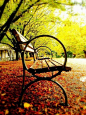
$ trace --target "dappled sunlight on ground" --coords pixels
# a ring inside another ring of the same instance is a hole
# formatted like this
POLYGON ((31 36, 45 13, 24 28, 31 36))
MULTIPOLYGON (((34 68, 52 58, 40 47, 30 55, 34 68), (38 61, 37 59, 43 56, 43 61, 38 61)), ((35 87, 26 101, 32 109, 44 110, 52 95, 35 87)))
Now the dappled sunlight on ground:
MULTIPOLYGON (((86 59, 79 59, 73 58, 75 59, 69 58, 68 59, 67 66, 73 67, 72 68, 72 70, 68 72, 62 72, 61 75, 57 76, 54 78, 53 79, 61 84, 65 90, 67 94, 68 98, 68 106, 62 106, 58 104, 62 101, 63 102, 65 101, 64 98, 64 97, 60 88, 53 83, 48 81, 42 81, 35 83, 29 87, 26 91, 24 95, 24 108, 18 107, 18 105, 17 103, 21 92, 22 80, 22 64, 21 60, 17 61, 1 62, 0 63, 0 115, 42 115, 86 115, 86 59)), ((26 72, 25 84, 35 79, 34 77, 31 77, 31 74, 26 72)), ((29 68, 32 64, 32 62, 31 61, 27 61, 29 68)))

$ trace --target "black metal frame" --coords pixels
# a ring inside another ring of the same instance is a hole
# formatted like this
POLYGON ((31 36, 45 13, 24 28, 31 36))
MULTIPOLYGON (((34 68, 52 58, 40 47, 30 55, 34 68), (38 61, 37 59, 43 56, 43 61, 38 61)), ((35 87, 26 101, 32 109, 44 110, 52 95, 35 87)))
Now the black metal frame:
MULTIPOLYGON (((51 54, 51 59, 53 55, 52 52, 52 50, 48 47, 46 46, 40 46, 35 49, 37 52, 39 51, 41 47, 44 47, 50 50, 51 54)), ((35 58, 38 59, 38 58, 39 57, 35 58)), ((38 56, 38 55, 37 54, 37 56, 38 56)))
MULTIPOLYGON (((24 42, 26 45, 25 50, 27 46, 31 41, 40 37, 50 37, 56 40, 60 43, 63 48, 65 56, 65 58, 63 66, 61 67, 64 67, 60 69, 59 72, 57 72, 54 76, 53 73, 51 77, 39 77, 36 75, 34 74, 36 73, 32 73, 32 77, 33 76, 37 78, 33 81, 32 81, 26 85, 24 85, 25 77, 25 71, 26 69, 29 73, 29 70, 26 65, 25 63, 24 56, 24 51, 21 52, 22 61, 23 65, 23 79, 22 90, 21 94, 19 98, 19 106, 23 106, 22 99, 23 99, 23 95, 25 91, 30 85, 34 83, 42 80, 46 80, 51 81, 58 85, 62 90, 65 98, 65 103, 63 105, 67 106, 68 105, 68 101, 66 93, 63 87, 57 82, 52 79, 52 78, 56 77, 56 76, 61 74, 62 70, 64 70, 65 66, 66 68, 67 56, 66 49, 65 48, 61 41, 54 37, 50 35, 39 35, 41 36, 36 36, 36 37, 26 42, 24 42)), ((36 49, 35 50, 36 52, 36 49)))

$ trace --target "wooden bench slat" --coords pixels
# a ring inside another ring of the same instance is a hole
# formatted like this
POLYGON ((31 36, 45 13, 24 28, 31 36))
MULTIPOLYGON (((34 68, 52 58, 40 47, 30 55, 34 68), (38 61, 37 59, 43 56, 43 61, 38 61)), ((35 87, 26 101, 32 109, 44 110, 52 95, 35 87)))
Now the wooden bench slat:
POLYGON ((52 63, 56 66, 57 66, 61 65, 62 67, 62 64, 54 60, 51 60, 51 64, 52 63))
POLYGON ((39 68, 42 69, 42 61, 40 60, 39 59, 38 64, 39 64, 36 69, 38 68, 39 70, 39 68))
POLYGON ((23 43, 29 41, 21 34, 17 31, 17 30, 13 29, 11 31, 15 37, 19 45, 21 50, 24 50, 24 48, 26 52, 27 51, 30 52, 34 52, 34 50, 32 44, 30 42, 27 46, 26 49, 25 48, 25 47, 26 45, 27 44, 23 43), (20 44, 21 43, 23 44, 20 44))
POLYGON ((46 60, 49 66, 50 67, 56 66, 51 62, 53 61, 49 59, 48 61, 48 59, 46 60))
POLYGON ((32 66, 29 68, 35 69, 42 68, 42 64, 40 60, 36 60, 32 66))
POLYGON ((42 60, 43 68, 48 68, 48 66, 45 60, 42 60))

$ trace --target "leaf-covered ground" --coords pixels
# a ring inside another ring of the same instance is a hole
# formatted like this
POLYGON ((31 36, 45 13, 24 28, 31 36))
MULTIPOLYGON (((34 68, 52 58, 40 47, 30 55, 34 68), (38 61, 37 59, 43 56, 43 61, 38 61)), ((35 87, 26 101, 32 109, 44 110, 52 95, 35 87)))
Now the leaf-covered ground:
MULTIPOLYGON (((24 100, 24 108, 18 107, 18 104, 17 104, 19 97, 21 93, 22 81, 22 64, 21 60, 17 61, 1 62, 0 63, 0 115, 86 115, 86 59, 68 59, 68 61, 67 65, 72 67, 72 70, 69 72, 62 72, 61 75, 55 77, 54 80, 58 82, 62 85, 66 92, 68 97, 68 106, 62 106, 58 103, 63 102, 64 102, 64 96, 62 93, 61 89, 54 83, 47 81, 42 81, 35 83, 28 88, 25 92, 23 102, 24 100)), ((31 74, 26 72, 25 84, 35 79, 34 77, 30 77, 31 75, 31 74)), ((27 60, 28 66, 31 66, 32 62, 27 60)))

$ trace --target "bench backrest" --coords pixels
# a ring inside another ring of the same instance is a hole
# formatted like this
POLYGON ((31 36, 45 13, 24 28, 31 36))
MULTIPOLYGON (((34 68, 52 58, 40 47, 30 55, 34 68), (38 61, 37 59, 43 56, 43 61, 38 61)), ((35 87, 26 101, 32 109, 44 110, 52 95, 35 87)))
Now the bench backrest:
MULTIPOLYGON (((25 43, 24 45, 23 43, 28 41, 25 37, 16 30, 14 29, 11 30, 12 33, 15 37, 19 46, 21 51, 23 51, 25 47, 25 43), (22 42, 22 44, 19 43, 22 42)), ((26 48, 25 51, 31 52, 35 52, 34 51, 33 47, 31 43, 29 43, 26 48)))

